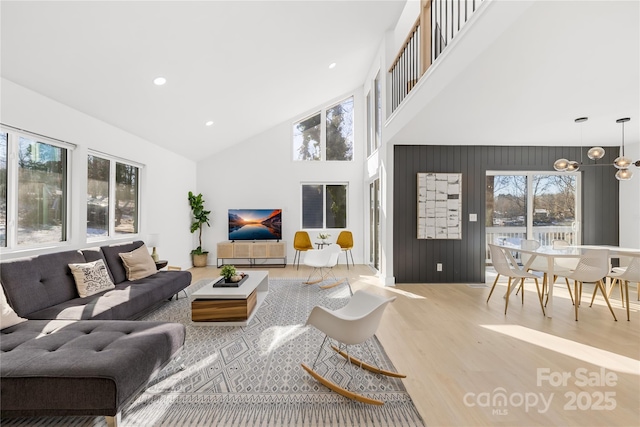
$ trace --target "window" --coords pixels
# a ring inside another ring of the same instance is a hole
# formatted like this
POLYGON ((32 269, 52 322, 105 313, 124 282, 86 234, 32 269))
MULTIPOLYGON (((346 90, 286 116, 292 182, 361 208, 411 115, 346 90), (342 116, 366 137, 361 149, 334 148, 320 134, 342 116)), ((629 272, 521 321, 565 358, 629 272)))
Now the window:
POLYGON ((375 149, 379 148, 381 144, 382 113, 381 86, 380 78, 380 74, 378 73, 374 81, 374 103, 375 101, 374 110, 374 139, 375 149))
POLYGON ((4 130, 0 133, 0 246, 8 248, 31 246, 67 241, 67 210, 68 148, 74 147, 70 144, 50 141, 46 138, 34 135, 22 131, 4 130))
POLYGON ((488 172, 486 179, 486 243, 502 244, 506 243, 519 244, 521 239, 531 239, 539 241, 543 245, 551 245, 554 239, 566 240, 572 244, 580 244, 580 234, 579 225, 581 220, 579 195, 580 175, 549 172, 488 172))
POLYGON ((5 132, 0 132, 0 247, 6 247, 7 245, 6 237, 7 223, 7 164, 8 142, 8 134, 5 132))
POLYGON ((309 229, 317 229, 346 228, 347 222, 347 184, 302 184, 302 228, 309 229))
POLYGON ((354 98, 351 97, 299 121, 293 125, 293 155, 295 161, 353 161, 353 145, 354 141, 353 128, 353 118, 354 98))
POLYGON ((138 222, 139 170, 137 166, 117 161, 106 156, 90 154, 88 158, 87 208, 87 238, 106 237, 121 234, 134 234, 138 232, 138 222))

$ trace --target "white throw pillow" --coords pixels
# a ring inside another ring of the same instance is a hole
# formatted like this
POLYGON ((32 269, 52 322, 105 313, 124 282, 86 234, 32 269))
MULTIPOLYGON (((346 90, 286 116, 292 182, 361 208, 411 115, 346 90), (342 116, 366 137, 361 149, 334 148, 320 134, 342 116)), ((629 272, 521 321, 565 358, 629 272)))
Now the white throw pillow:
POLYGON ((17 324, 26 321, 27 319, 19 317, 8 303, 6 296, 3 288, 0 292, 0 302, 1 306, 0 321, 0 330, 17 324))
POLYGON ((97 260, 89 263, 82 263, 68 264, 73 274, 77 289, 80 297, 87 297, 106 290, 116 288, 110 278, 103 260, 97 260))
POLYGON ((123 262, 127 275, 127 279, 130 281, 144 278, 152 275, 157 272, 156 265, 147 248, 144 244, 136 250, 126 253, 120 253, 119 255, 123 262))

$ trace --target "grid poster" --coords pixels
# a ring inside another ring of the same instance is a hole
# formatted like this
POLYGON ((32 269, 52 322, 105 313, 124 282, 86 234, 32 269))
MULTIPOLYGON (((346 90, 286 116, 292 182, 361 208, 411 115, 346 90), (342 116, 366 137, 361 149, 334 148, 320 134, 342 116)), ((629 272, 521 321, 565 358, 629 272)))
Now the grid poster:
POLYGON ((462 173, 417 173, 417 180, 417 239, 462 239, 461 228, 462 212, 461 193, 462 173))

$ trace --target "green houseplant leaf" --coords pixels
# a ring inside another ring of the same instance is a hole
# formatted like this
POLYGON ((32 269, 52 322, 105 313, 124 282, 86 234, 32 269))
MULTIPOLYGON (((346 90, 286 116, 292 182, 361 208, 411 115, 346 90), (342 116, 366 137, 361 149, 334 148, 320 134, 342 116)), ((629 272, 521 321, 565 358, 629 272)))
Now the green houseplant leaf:
POLYGON ((209 252, 202 249, 202 233, 204 225, 210 226, 209 217, 211 211, 205 210, 204 205, 204 200, 202 194, 194 195, 193 192, 189 191, 188 198, 192 213, 193 219, 190 228, 191 233, 198 231, 199 246, 195 249, 191 251, 191 254, 196 255, 206 254, 209 252))

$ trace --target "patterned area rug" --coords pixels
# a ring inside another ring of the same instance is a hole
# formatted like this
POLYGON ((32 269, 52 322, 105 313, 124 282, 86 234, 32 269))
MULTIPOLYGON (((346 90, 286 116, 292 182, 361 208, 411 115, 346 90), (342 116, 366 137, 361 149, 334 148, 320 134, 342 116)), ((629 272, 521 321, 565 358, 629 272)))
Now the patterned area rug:
MULTIPOLYGON (((267 298, 247 327, 193 325, 190 320, 190 303, 187 298, 171 301, 145 316, 144 320, 180 322, 186 325, 187 335, 185 346, 179 358, 167 365, 142 394, 123 410, 122 419, 123 426, 227 426, 231 427, 260 426, 425 426, 401 380, 377 375, 345 363, 343 358, 330 351, 323 351, 316 366, 316 371, 349 390, 386 402, 381 406, 368 405, 344 398, 315 381, 301 368, 300 363, 312 365, 325 335, 312 327, 304 326, 311 309, 318 304, 335 310, 347 303, 351 292, 347 282, 325 291, 317 285, 302 285, 300 279, 271 279, 267 298)), ((373 359, 380 368, 395 371, 379 342, 374 337, 366 348, 349 347, 350 353, 368 362, 373 359)), ((106 425, 102 419, 93 417, 61 418, 24 419, 14 425, 38 425, 93 426, 106 425)), ((200 281, 189 287, 191 292, 205 285, 208 281, 200 281)))

